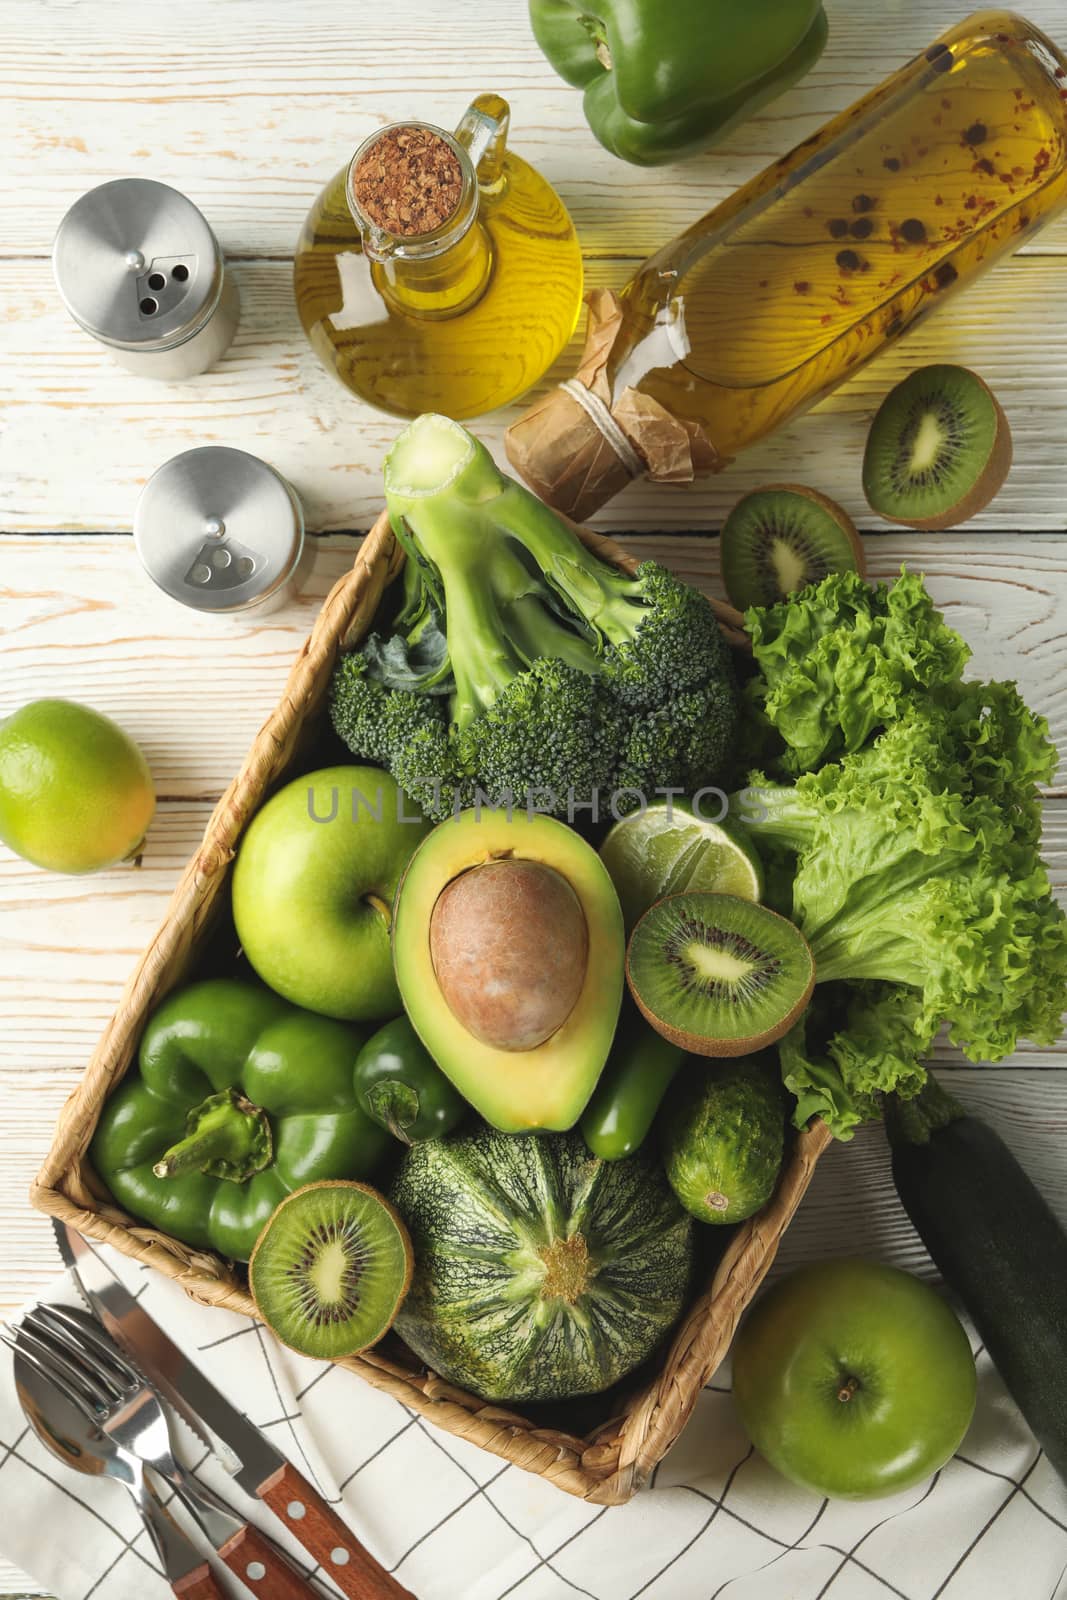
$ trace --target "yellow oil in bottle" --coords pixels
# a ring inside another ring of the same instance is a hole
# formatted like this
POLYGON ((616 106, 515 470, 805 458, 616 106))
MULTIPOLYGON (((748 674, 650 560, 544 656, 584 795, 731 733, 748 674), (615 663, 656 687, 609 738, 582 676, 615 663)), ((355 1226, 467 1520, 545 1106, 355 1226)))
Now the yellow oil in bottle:
POLYGON ((1040 32, 1009 12, 982 12, 959 25, 908 66, 649 260, 623 294, 626 322, 615 342, 609 375, 614 399, 631 386, 701 427, 724 462, 846 378, 894 338, 1018 243, 1067 201, 1067 66, 1040 32))
POLYGON ((506 147, 507 105, 496 96, 477 99, 449 142, 464 162, 464 191, 456 221, 424 239, 370 239, 352 203, 350 168, 343 169, 324 189, 309 213, 298 243, 294 272, 296 302, 304 331, 321 361, 350 391, 385 411, 404 416, 433 410, 461 420, 487 412, 518 397, 542 376, 570 340, 580 311, 583 282, 581 253, 570 217, 549 182, 506 147))

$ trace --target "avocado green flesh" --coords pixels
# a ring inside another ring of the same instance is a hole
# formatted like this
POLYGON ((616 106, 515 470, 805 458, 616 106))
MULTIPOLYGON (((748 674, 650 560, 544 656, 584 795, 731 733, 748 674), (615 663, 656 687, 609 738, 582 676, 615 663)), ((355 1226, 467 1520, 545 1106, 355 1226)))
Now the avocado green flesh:
POLYGON ((669 1181, 683 1207, 700 1220, 711 1224, 736 1223, 749 1217, 769 1200, 775 1188, 784 1152, 784 1096, 774 1055, 757 1055, 723 1065, 694 1061, 687 1065, 668 1091, 660 1126, 662 1154, 669 1181))
POLYGON ((613 1041, 623 992, 624 930, 619 900, 606 869, 591 847, 563 823, 548 817, 483 809, 463 813, 438 825, 412 857, 398 894, 393 923, 393 962, 404 1007, 422 1042, 444 1074, 488 1123, 504 1133, 568 1129, 578 1120, 597 1083, 613 1041), (525 1051, 505 1051, 476 1038, 456 1017, 441 994, 429 945, 431 916, 439 895, 454 878, 485 861, 509 857, 537 861, 552 867, 566 879, 580 902, 589 934, 586 976, 579 998, 561 1026, 544 1043, 525 1051))

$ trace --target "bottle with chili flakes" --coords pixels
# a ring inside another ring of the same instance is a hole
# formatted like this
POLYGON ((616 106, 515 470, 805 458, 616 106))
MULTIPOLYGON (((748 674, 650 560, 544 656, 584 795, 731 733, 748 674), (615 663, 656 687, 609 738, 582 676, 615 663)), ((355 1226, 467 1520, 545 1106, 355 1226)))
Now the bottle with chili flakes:
POLYGON ((949 30, 932 46, 652 257, 619 295, 599 290, 591 298, 590 334, 578 377, 541 401, 507 432, 509 458, 543 498, 581 522, 641 472, 661 481, 689 481, 697 472, 720 470, 737 454, 852 375, 869 358, 1022 242, 1067 203, 1067 62, 1040 30, 1008 11, 982 11, 949 30))
POLYGON ((419 121, 398 122, 374 133, 319 195, 306 220, 295 255, 294 286, 301 323, 317 355, 348 389, 374 406, 403 417, 433 410, 461 420, 489 411, 523 394, 556 359, 574 332, 581 303, 583 270, 575 229, 557 193, 534 169, 508 149, 509 106, 499 96, 486 94, 474 100, 453 134, 419 121))

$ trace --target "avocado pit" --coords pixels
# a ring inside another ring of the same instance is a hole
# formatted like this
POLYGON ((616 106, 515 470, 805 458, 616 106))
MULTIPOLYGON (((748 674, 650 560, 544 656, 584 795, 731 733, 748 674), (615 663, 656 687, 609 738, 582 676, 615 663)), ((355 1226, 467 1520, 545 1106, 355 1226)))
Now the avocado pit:
POLYGON ((559 872, 535 860, 491 859, 460 874, 445 886, 434 905, 429 929, 431 959, 441 994, 454 1016, 478 1040, 497 1049, 516 1052, 537 1048, 563 1025, 579 1000, 585 982, 589 950, 588 931, 581 903, 568 881, 559 872))

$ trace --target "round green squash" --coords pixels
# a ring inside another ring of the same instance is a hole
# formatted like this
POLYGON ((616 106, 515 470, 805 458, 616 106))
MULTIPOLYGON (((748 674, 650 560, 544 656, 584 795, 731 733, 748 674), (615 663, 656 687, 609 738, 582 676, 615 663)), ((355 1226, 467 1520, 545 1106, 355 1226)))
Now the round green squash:
POLYGON ((679 1317, 689 1295, 694 1259, 694 1226, 671 1192, 658 1162, 643 1153, 610 1163, 590 1155, 579 1133, 505 1135, 487 1128, 415 1145, 405 1156, 390 1197, 411 1231, 416 1272, 395 1328, 415 1353, 441 1376, 489 1400, 549 1402, 605 1390, 648 1356, 679 1317))

